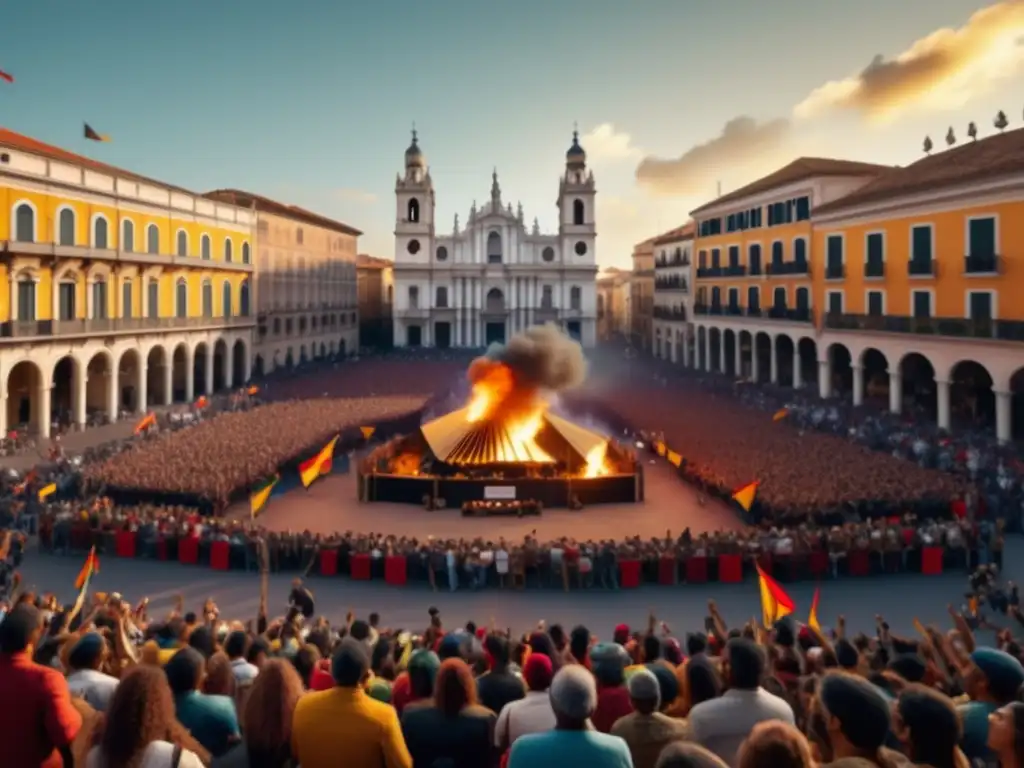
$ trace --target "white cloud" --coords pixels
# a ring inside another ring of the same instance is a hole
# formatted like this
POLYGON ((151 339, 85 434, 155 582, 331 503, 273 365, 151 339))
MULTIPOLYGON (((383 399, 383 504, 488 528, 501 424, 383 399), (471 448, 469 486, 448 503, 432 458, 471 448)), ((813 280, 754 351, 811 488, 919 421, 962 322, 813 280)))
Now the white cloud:
POLYGON ((333 191, 333 195, 339 200, 345 202, 366 205, 372 204, 377 202, 377 195, 363 190, 347 188, 340 188, 333 191))
POLYGON ((589 160, 616 162, 637 159, 643 156, 642 150, 633 144, 630 134, 616 131, 614 125, 610 123, 603 123, 598 125, 588 133, 581 137, 580 141, 587 154, 589 160))

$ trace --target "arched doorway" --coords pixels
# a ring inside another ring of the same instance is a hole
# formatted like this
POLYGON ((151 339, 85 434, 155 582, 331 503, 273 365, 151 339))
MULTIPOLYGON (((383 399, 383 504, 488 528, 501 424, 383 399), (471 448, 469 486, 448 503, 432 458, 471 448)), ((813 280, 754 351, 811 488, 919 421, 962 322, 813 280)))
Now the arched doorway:
POLYGON ((56 362, 52 376, 51 409, 56 421, 62 425, 74 424, 79 410, 78 406, 80 377, 79 362, 72 355, 66 355, 56 362))
POLYGON ((339 340, 338 347, 338 356, 344 358, 347 354, 346 340, 343 338, 339 340))
POLYGON ((725 372, 732 376, 739 376, 741 371, 737 367, 736 360, 737 354, 737 343, 735 331, 727 328, 723 333, 723 339, 725 359, 725 372))
POLYGON ((327 351, 326 344, 322 342, 320 344, 320 358, 325 358, 327 355, 327 351))
POLYGON ((875 348, 867 348, 862 352, 860 360, 863 392, 865 399, 879 403, 883 407, 888 407, 889 391, 888 361, 884 353, 875 348))
POLYGON ((793 370, 795 351, 794 344, 791 338, 787 335, 783 333, 777 336, 775 340, 776 348, 776 359, 778 383, 787 386, 793 386, 793 370))
POLYGON ((831 371, 831 393, 833 397, 844 399, 852 393, 852 359, 848 348, 842 344, 834 343, 829 346, 827 353, 831 371))
POLYGON ((305 345, 300 345, 300 351, 299 362, 301 366, 308 362, 307 349, 305 345))
POLYGON ((740 368, 738 375, 745 379, 752 380, 753 376, 753 366, 752 362, 753 348, 753 336, 749 331, 743 330, 738 333, 740 368))
POLYGON ((1024 441, 1024 366, 1010 376, 1009 385, 1011 400, 1011 436, 1013 440, 1024 441))
POLYGON ((213 391, 217 392, 226 388, 229 384, 226 377, 227 352, 227 343, 222 339, 218 339, 214 344, 213 367, 213 391))
POLYGON ((760 381, 768 381, 770 376, 772 349, 773 340, 766 332, 757 332, 754 338, 754 353, 756 356, 756 379, 760 381))
POLYGON ((295 362, 292 348, 290 346, 287 350, 285 360, 285 367, 288 369, 294 368, 295 362))
POLYGON ((114 373, 113 362, 108 352, 104 351, 95 354, 90 360, 87 366, 86 399, 86 408, 89 415, 97 415, 103 420, 114 420, 116 416, 117 405, 116 396, 116 378, 114 373))
POLYGON ((802 386, 813 387, 814 392, 818 391, 818 380, 819 368, 817 356, 817 343, 812 339, 805 337, 799 340, 797 347, 802 386))
POLYGON ((239 387, 245 384, 249 377, 247 369, 246 348, 244 341, 239 339, 234 342, 232 351, 233 359, 232 367, 233 371, 233 377, 232 386, 239 387))
POLYGON ((708 351, 707 330, 703 325, 697 328, 697 339, 696 343, 697 353, 697 359, 694 367, 699 369, 706 370, 709 364, 708 351))
POLYGON ((721 372, 722 368, 721 362, 722 344, 721 333, 719 329, 713 327, 709 329, 709 343, 708 343, 710 358, 710 370, 721 372))
POLYGON ((166 369, 168 364, 166 352, 162 346, 156 345, 150 349, 147 358, 147 402, 142 407, 147 407, 151 404, 163 405, 171 403, 171 394, 167 389, 167 380, 166 369))
POLYGON ((257 354, 253 363, 253 378, 260 378, 264 376, 265 372, 265 366, 263 357, 261 354, 257 354))
POLYGON ((936 421, 937 411, 935 377, 935 371, 931 362, 921 354, 912 352, 905 355, 900 362, 898 367, 901 377, 904 400, 909 402, 918 417, 926 416, 932 421, 936 421))
POLYGON ((194 399, 201 395, 207 395, 213 392, 206 392, 207 373, 210 351, 206 342, 201 342, 193 349, 192 382, 192 395, 194 399))
POLYGON ((8 376, 6 389, 7 399, 7 422, 8 430, 25 431, 38 434, 43 430, 44 425, 49 423, 49 414, 42 413, 40 399, 43 377, 41 371, 35 362, 27 359, 16 364, 11 370, 8 376))
POLYGON ((995 429, 995 398, 993 390, 993 380, 987 369, 978 362, 971 360, 964 360, 957 363, 950 371, 950 407, 951 425, 974 429, 995 429))
POLYGON ((192 375, 189 363, 189 351, 185 343, 176 345, 172 358, 172 382, 173 401, 182 402, 189 400, 189 385, 192 375))
POLYGON ((139 400, 141 384, 141 368, 139 351, 130 348, 122 354, 118 364, 118 375, 114 383, 118 390, 116 394, 119 409, 132 413, 142 410, 144 406, 139 400))

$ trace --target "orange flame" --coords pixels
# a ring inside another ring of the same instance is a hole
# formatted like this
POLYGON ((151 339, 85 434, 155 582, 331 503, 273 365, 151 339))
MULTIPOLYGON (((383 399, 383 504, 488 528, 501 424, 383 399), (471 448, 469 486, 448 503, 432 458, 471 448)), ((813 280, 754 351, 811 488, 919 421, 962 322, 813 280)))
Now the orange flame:
POLYGON ((544 424, 543 416, 548 405, 532 388, 517 386, 513 370, 503 363, 484 357, 474 360, 467 374, 472 384, 472 392, 466 411, 466 417, 470 424, 494 417, 500 412, 507 425, 508 443, 497 448, 496 460, 511 463, 527 461, 554 462, 552 458, 535 442, 544 424))
POLYGON ((608 442, 604 441, 589 452, 585 458, 586 464, 583 476, 585 478, 593 478, 602 476, 609 473, 606 461, 608 450, 608 442))

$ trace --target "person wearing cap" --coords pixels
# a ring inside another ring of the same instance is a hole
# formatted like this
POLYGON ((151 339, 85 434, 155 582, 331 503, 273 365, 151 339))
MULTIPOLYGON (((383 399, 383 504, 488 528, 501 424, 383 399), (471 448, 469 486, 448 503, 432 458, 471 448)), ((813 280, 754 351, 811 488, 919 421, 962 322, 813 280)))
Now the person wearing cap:
POLYGON ((728 689, 722 696, 693 706, 689 716, 690 737, 731 765, 735 765, 739 747, 758 722, 775 719, 794 726, 795 720, 793 709, 785 700, 766 691, 761 685, 766 666, 765 652, 761 646, 746 638, 734 638, 727 643, 725 652, 728 663, 728 689))
POLYGON ((502 751, 507 750, 519 737, 532 733, 538 733, 553 729, 557 723, 549 694, 549 690, 554 674, 551 659, 543 654, 532 654, 527 660, 522 674, 528 689, 523 699, 510 702, 500 710, 495 729, 495 745, 502 751))
POLYGON ((970 668, 964 680, 964 687, 971 701, 958 707, 963 727, 961 748, 968 759, 989 761, 995 758, 987 744, 989 716, 1001 707, 1015 700, 1024 682, 1024 669, 1019 660, 1005 652, 990 648, 977 648, 970 656, 970 668))
POLYGON ((34 606, 24 603, 12 609, 0 624, 0 691, 5 692, 0 698, 0 763, 6 768, 56 768, 72 764, 70 751, 72 743, 82 726, 82 717, 72 703, 66 682, 59 671, 32 662, 31 652, 42 636, 43 622, 41 614, 34 606))
POLYGON ((510 749, 508 768, 563 768, 570 765, 586 766, 590 768, 632 768, 632 759, 627 745, 621 738, 593 730, 590 720, 597 707, 598 694, 594 677, 580 665, 568 665, 559 670, 551 683, 550 698, 557 724, 553 730, 525 735, 517 739, 510 749))
POLYGON ((597 681, 598 703, 592 718, 593 726, 601 732, 610 733, 612 726, 617 720, 633 711, 629 693, 625 684, 625 671, 629 663, 629 657, 622 645, 615 643, 600 643, 593 648, 590 655, 593 674, 597 681))
POLYGON ((93 632, 85 633, 72 647, 67 657, 66 665, 70 672, 66 681, 71 695, 82 699, 99 712, 105 712, 119 683, 119 679, 99 671, 108 654, 105 640, 100 634, 93 632))
POLYGON ((339 645, 332 659, 332 674, 336 685, 329 690, 308 693, 299 699, 292 722, 292 757, 305 768, 334 768, 340 762, 362 768, 412 768, 412 759, 406 746, 394 708, 368 696, 364 688, 370 680, 370 656, 365 643, 351 638, 345 638, 339 645))
MULTIPOLYGON (((635 768, 654 768, 661 751, 668 743, 686 738, 685 722, 662 714, 662 684, 653 670, 644 668, 637 671, 629 679, 628 688, 634 712, 617 720, 610 733, 621 738, 627 743, 635 768)), ((676 677, 663 666, 673 681, 676 677)))

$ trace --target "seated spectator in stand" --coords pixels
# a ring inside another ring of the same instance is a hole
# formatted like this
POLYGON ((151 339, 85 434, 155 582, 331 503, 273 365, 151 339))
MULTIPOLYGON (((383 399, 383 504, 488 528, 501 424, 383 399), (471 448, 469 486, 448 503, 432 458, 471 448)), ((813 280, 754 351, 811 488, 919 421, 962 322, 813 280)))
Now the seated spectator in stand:
POLYGON ((609 733, 615 722, 620 718, 632 712, 632 706, 628 690, 625 685, 625 670, 629 663, 629 657, 622 645, 617 642, 599 644, 592 649, 590 656, 593 674, 596 679, 598 701, 592 719, 593 727, 604 733, 609 733))
POLYGON ((202 768, 203 763, 199 755, 183 746, 182 733, 176 728, 175 705, 165 673, 157 666, 139 666, 129 671, 119 684, 109 704, 98 743, 88 754, 84 768, 107 768, 111 766, 138 766, 142 768, 159 768, 173 766, 180 768, 202 768))
POLYGON ((509 668, 510 662, 509 644, 507 640, 495 634, 489 634, 484 641, 484 647, 490 663, 489 671, 477 679, 477 692, 481 704, 496 713, 502 713, 505 706, 510 703, 524 698, 525 693, 522 679, 511 672, 509 668))
POLYGON ((335 768, 341 759, 345 764, 364 768, 412 768, 412 760, 403 738, 397 714, 391 706, 369 698, 364 689, 370 674, 370 656, 365 643, 346 637, 339 645, 332 659, 332 675, 337 685, 329 690, 309 693, 301 697, 296 707, 292 725, 292 758, 304 768, 335 768))
POLYGON ((852 759, 861 765, 874 765, 886 768, 900 762, 899 756, 884 747, 891 730, 890 704, 878 688, 862 678, 844 672, 832 672, 822 677, 812 709, 812 718, 817 720, 825 740, 824 747, 834 764, 852 765, 852 759))
POLYGON ((1005 652, 989 648, 979 648, 970 655, 970 668, 964 681, 964 687, 971 700, 958 708, 963 727, 961 747, 969 760, 989 760, 995 757, 987 745, 989 716, 998 709, 1015 700, 1024 682, 1024 667, 1019 660, 1005 652))
POLYGON ((201 693, 205 675, 203 655, 190 646, 177 651, 164 668, 174 698, 176 717, 211 755, 218 757, 228 751, 240 738, 239 724, 232 699, 227 696, 201 693))
POLYGON ((30 653, 42 637, 44 616, 33 605, 22 603, 9 612, 0 624, 0 698, 0 763, 6 768, 56 768, 71 764, 70 747, 82 724, 82 717, 72 705, 67 684, 59 671, 33 663, 30 653))
POLYGON ((242 723, 243 740, 230 751, 213 762, 213 768, 285 768, 291 764, 291 738, 293 717, 296 706, 304 692, 301 680, 293 667, 286 660, 276 659, 268 662, 252 686, 243 712, 242 723))
POLYGON ((914 764, 927 765, 931 768, 960 768, 968 763, 959 747, 962 731, 960 719, 950 699, 942 694, 921 684, 912 684, 901 692, 893 712, 892 731, 903 745, 905 753, 914 764))
POLYGON ((528 689, 525 698, 508 703, 500 712, 495 730, 495 743, 503 753, 520 737, 532 733, 538 733, 553 729, 557 723, 549 694, 549 690, 553 677, 553 670, 550 658, 541 654, 532 654, 527 660, 523 673, 528 689))
POLYGON ((673 742, 685 738, 686 731, 684 722, 661 713, 661 687, 655 673, 647 669, 640 669, 629 678, 628 687, 634 712, 617 720, 610 733, 621 738, 628 744, 635 768, 653 768, 664 747, 673 742))
POLYGON ((252 684, 259 672, 259 668, 246 660, 246 654, 249 648, 249 637, 245 631, 237 630, 228 634, 224 646, 224 651, 229 658, 236 685, 240 688, 248 686, 252 684))
POLYGON ((82 699, 98 712, 105 712, 115 692, 119 682, 117 678, 99 671, 107 657, 106 641, 98 633, 90 632, 82 636, 73 646, 67 660, 67 666, 70 672, 67 679, 67 684, 71 695, 82 699))
POLYGON ((586 766, 590 768, 632 768, 632 761, 628 746, 622 739, 594 730, 590 720, 597 707, 598 694, 594 678, 582 666, 570 665, 564 667, 556 674, 551 686, 550 695, 557 722, 554 730, 527 735, 519 738, 511 748, 508 764, 509 768, 565 768, 570 765, 586 766))
POLYGON ((414 651, 409 660, 407 671, 397 677, 392 688, 392 703, 400 717, 408 707, 414 705, 428 706, 432 703, 436 676, 441 663, 437 654, 429 650, 414 651))
POLYGON ((736 638, 729 641, 726 648, 728 667, 728 690, 719 698, 701 703, 692 709, 689 716, 690 738, 716 754, 730 765, 736 765, 738 748, 757 723, 774 719, 793 725, 795 721, 792 709, 785 700, 767 692, 761 685, 766 665, 764 650, 753 641, 743 638, 736 638))
POLYGON ((738 768, 816 768, 808 740, 793 726, 776 721, 765 721, 757 724, 746 739, 740 749, 738 759, 738 768))
POLYGON ((449 765, 455 768, 490 768, 494 762, 494 730, 496 715, 490 710, 477 704, 475 683, 469 666, 460 659, 450 658, 442 662, 436 678, 433 705, 408 708, 402 716, 402 731, 414 765, 421 768, 430 768, 437 765, 449 765))

